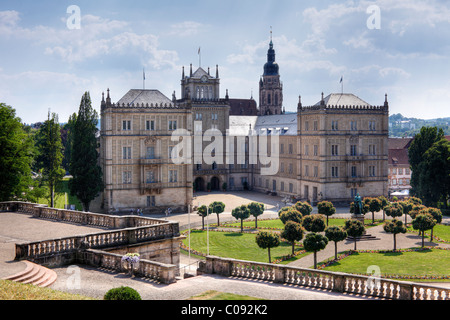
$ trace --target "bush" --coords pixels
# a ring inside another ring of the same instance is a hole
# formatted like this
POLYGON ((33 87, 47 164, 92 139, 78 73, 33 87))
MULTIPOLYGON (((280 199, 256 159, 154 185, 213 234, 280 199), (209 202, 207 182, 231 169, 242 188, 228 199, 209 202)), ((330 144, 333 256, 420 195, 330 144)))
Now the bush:
POLYGON ((122 287, 110 289, 104 296, 104 300, 142 300, 140 295, 136 290, 129 287, 126 287, 122 286, 122 287))

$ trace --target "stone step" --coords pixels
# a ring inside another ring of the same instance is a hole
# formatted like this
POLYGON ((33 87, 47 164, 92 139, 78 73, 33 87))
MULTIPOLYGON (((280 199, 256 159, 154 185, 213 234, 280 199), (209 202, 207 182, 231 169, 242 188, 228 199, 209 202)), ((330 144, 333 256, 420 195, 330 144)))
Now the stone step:
POLYGON ((23 261, 26 265, 25 270, 14 275, 2 279, 23 283, 26 284, 30 284, 42 287, 47 287, 54 283, 57 279, 57 275, 54 271, 29 261, 23 261))

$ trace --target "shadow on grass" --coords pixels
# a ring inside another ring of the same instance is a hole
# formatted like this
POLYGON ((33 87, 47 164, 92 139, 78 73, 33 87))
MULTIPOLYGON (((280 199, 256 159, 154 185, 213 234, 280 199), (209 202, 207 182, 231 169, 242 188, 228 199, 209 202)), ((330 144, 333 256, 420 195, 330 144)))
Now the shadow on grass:
POLYGON ((224 236, 227 237, 240 237, 244 235, 244 233, 240 233, 237 232, 233 233, 225 233, 224 236))

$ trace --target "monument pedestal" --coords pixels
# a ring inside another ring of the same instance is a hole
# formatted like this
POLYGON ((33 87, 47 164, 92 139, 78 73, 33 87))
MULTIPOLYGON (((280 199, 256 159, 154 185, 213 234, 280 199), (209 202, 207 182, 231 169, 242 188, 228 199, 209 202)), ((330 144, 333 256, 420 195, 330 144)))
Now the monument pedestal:
POLYGON ((360 221, 364 226, 364 215, 354 214, 353 213, 351 217, 353 220, 357 220, 360 221))
MULTIPOLYGON (((367 233, 367 230, 365 230, 363 235, 361 237, 357 237, 356 240, 357 241, 365 241, 376 240, 380 240, 380 238, 378 238, 367 233)), ((357 220, 361 222, 364 226, 364 215, 354 214, 352 214, 352 218, 353 220, 357 220)), ((348 239, 347 240, 353 241, 356 239, 350 236, 346 238, 348 239)))

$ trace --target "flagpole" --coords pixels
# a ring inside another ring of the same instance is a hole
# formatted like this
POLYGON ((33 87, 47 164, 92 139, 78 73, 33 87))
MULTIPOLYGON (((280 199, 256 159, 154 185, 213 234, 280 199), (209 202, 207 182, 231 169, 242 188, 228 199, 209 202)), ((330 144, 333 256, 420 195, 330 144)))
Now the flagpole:
POLYGON ((143 90, 145 90, 145 67, 143 70, 143 90))
POLYGON ((199 67, 201 67, 201 48, 200 46, 198 51, 199 57, 199 67))

